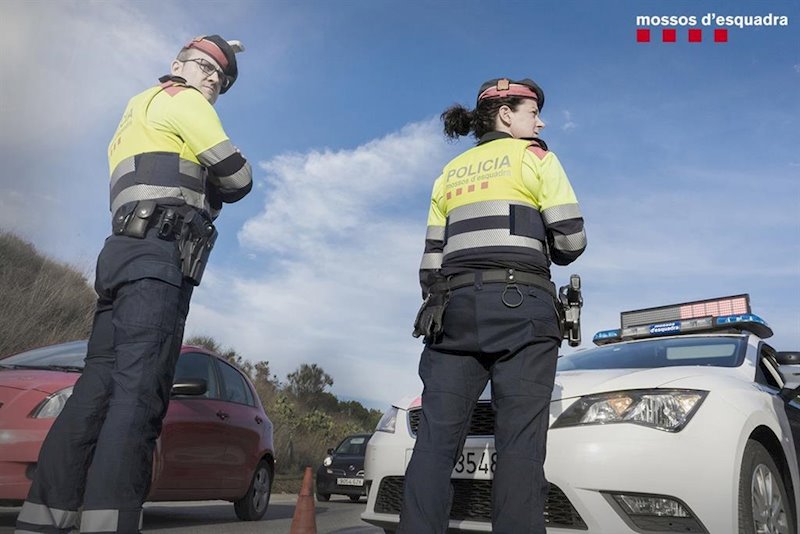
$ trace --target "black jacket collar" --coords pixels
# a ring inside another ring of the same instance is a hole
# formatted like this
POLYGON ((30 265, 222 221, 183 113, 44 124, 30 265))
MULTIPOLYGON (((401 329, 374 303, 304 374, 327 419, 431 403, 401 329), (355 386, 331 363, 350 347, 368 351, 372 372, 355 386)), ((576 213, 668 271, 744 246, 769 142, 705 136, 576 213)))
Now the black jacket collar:
POLYGON ((496 131, 486 132, 479 140, 478 143, 479 146, 486 143, 496 140, 501 139, 512 138, 514 137, 505 132, 496 131))
MULTIPOLYGON (((512 138, 514 137, 505 132, 495 131, 484 134, 479 140, 477 145, 479 146, 495 140, 512 138)), ((549 150, 546 144, 541 138, 523 138, 520 140, 525 140, 531 142, 531 144, 539 147, 545 150, 549 150)))

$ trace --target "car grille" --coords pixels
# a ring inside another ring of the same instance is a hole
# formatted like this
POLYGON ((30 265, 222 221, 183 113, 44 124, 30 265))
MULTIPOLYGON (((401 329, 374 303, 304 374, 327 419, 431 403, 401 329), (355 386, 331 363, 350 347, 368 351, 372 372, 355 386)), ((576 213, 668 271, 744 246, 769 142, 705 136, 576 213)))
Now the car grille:
MULTIPOLYGON (((450 516, 450 520, 463 520, 491 522, 491 502, 492 480, 451 479, 454 493, 450 516)), ((547 526, 555 528, 566 528, 580 530, 588 530, 587 526, 577 511, 563 492, 555 484, 550 484, 545 504, 545 521, 547 526)), ((404 477, 398 476, 390 476, 382 479, 376 499, 375 513, 399 514, 402 506, 404 477)))
MULTIPOLYGON (((490 402, 477 402, 471 418, 469 433, 470 436, 489 436, 494 435, 494 414, 490 402)), ((412 436, 416 437, 421 415, 421 409, 415 409, 408 412, 412 436)))

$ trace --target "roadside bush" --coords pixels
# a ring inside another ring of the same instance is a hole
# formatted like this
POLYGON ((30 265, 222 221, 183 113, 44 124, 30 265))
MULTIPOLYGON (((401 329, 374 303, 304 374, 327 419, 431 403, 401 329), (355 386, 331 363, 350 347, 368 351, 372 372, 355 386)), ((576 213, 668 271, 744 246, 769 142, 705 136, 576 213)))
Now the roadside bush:
POLYGON ((86 339, 90 332, 95 302, 95 294, 84 276, 72 267, 49 259, 37 252, 32 245, 9 233, 0 233, 0 293, 2 301, 0 308, 0 358, 36 347, 78 339, 86 339))

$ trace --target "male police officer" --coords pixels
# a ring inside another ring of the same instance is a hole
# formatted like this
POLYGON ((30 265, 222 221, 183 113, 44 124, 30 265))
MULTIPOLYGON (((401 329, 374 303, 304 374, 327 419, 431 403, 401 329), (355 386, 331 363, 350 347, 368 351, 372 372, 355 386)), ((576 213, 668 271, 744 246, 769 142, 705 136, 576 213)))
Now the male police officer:
POLYGON ((420 280, 426 300, 415 323, 415 335, 426 336, 418 371, 423 382, 422 411, 414 451, 407 470, 399 531, 405 534, 443 534, 447 529, 452 495, 451 474, 470 428, 470 418, 479 395, 491 378, 497 460, 494 466, 492 532, 503 534, 545 534, 544 507, 547 485, 543 471, 550 396, 553 388, 558 347, 561 339, 555 289, 550 279, 550 262, 565 265, 575 260, 586 247, 583 219, 575 195, 558 158, 536 137, 544 125, 538 114, 544 103, 544 91, 530 79, 515 81, 502 78, 488 81, 479 88, 476 109, 469 111, 457 104, 442 114, 445 134, 453 138, 473 132, 479 143, 448 163, 433 186, 425 249, 420 269, 420 280))
POLYGON ((108 149, 111 178, 110 197, 113 230, 98 258, 95 287, 99 297, 84 372, 43 444, 33 484, 17 520, 17 532, 70 532, 80 516, 81 532, 138 533, 141 528, 142 505, 149 491, 154 446, 166 410, 193 286, 198 285, 216 233, 212 221, 223 205, 241 200, 252 188, 251 167, 226 136, 213 106, 218 95, 230 89, 238 75, 235 53, 244 50, 240 43, 212 35, 195 38, 185 45, 171 65, 171 74, 160 79, 161 83, 131 98, 108 149))

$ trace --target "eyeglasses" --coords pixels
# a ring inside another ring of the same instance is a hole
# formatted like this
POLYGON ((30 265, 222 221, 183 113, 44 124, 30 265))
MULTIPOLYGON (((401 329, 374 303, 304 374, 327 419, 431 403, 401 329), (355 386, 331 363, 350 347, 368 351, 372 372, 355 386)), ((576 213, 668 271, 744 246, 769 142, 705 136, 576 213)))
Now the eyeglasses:
POLYGON ((230 81, 229 77, 223 73, 220 69, 217 69, 214 65, 207 61, 201 58, 193 58, 195 59, 182 60, 182 62, 192 62, 196 63, 204 75, 209 76, 216 72, 221 83, 223 88, 225 88, 229 85, 230 81))

